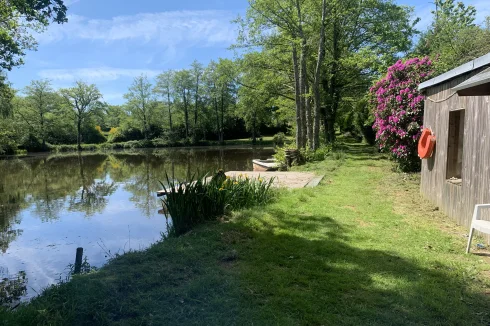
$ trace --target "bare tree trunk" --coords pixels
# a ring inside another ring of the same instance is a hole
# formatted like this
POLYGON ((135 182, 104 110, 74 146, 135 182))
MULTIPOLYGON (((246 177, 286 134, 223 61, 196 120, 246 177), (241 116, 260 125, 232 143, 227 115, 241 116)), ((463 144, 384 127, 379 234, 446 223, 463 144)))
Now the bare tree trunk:
POLYGON ((298 143, 298 147, 302 148, 306 147, 307 139, 309 135, 310 128, 310 121, 309 117, 311 117, 310 107, 307 102, 307 82, 307 67, 306 63, 307 59, 307 43, 303 28, 303 22, 300 1, 296 0, 296 5, 298 20, 298 28, 299 36, 301 41, 300 62, 300 74, 299 72, 300 80, 299 84, 300 92, 300 97, 302 110, 301 111, 301 147, 298 143))
POLYGON ((220 139, 220 126, 219 119, 218 102, 216 96, 216 85, 214 82, 213 87, 214 92, 213 97, 214 104, 216 116, 216 130, 218 138, 219 141, 220 139))
POLYGON ((224 95, 222 90, 221 95, 221 122, 220 139, 221 144, 224 140, 224 95))
POLYGON ((256 127, 256 110, 253 111, 252 128, 252 144, 255 145, 256 143, 257 138, 256 127))
POLYGON ((189 136, 189 119, 187 103, 186 93, 186 89, 184 87, 183 92, 184 109, 185 119, 185 124, 186 138, 190 137, 189 136))
POLYGON ((303 111, 301 97, 301 88, 299 72, 298 59, 296 44, 292 44, 292 55, 294 72, 295 86, 295 91, 296 113, 296 143, 298 148, 302 148, 302 140, 301 136, 303 131, 302 130, 301 112, 303 111))
POLYGON ((306 126, 306 137, 308 144, 309 148, 313 148, 313 118, 312 107, 311 98, 309 95, 310 91, 310 87, 308 79, 305 79, 304 88, 305 86, 305 104, 306 126))
POLYGON ((318 55, 313 86, 314 100, 314 124, 313 131, 312 148, 315 150, 319 148, 320 144, 320 134, 321 105, 320 82, 322 75, 322 65, 324 60, 325 54, 325 31, 326 9, 326 0, 322 0, 322 19, 318 51, 318 55))
POLYGON ((335 140, 335 122, 340 99, 340 96, 337 83, 338 71, 338 61, 340 57, 339 40, 339 28, 338 23, 336 20, 333 24, 333 42, 332 47, 333 57, 333 61, 330 76, 331 74, 329 89, 329 96, 331 100, 330 106, 326 110, 326 115, 328 127, 325 132, 328 140, 332 144, 335 140))
POLYGON ((167 90, 167 101, 168 105, 169 121, 169 125, 171 133, 173 131, 172 116, 171 109, 170 92, 169 87, 167 90))
POLYGON ((78 119, 77 124, 77 147, 78 151, 80 151, 82 150, 81 143, 81 124, 82 120, 80 115, 78 115, 77 118, 78 119))
POLYGON ((196 80, 195 99, 194 121, 194 137, 198 136, 197 135, 198 114, 199 92, 199 75, 197 75, 196 80))

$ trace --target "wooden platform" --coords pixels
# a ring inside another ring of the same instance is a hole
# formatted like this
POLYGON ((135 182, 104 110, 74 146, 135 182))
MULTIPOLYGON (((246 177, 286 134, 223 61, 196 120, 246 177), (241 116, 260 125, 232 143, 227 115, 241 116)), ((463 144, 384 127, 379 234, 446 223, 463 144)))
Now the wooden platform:
POLYGON ((244 176, 248 176, 250 178, 262 178, 266 180, 271 180, 269 179, 274 178, 274 185, 279 187, 283 187, 292 189, 296 188, 313 187, 318 185, 323 178, 323 176, 318 176, 314 173, 298 172, 259 172, 237 171, 230 171, 225 173, 227 176, 234 177, 238 177, 240 174, 244 176))
MULTIPOLYGON (((324 176, 323 175, 319 176, 313 173, 299 172, 272 172, 233 171, 229 171, 224 174, 233 178, 237 178, 241 175, 243 177, 247 177, 252 179, 256 179, 261 178, 267 181, 274 177, 274 186, 278 187, 282 187, 292 189, 302 188, 307 187, 316 187, 320 183, 324 176)), ((160 197, 166 195, 166 193, 163 189, 157 192, 157 196, 160 197)))

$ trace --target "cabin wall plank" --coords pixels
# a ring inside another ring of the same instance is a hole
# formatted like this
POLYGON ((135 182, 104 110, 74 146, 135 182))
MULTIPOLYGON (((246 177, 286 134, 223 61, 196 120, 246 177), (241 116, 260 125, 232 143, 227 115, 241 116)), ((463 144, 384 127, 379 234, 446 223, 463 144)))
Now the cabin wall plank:
MULTIPOLYGON (((452 88, 480 72, 483 68, 429 88, 426 91, 426 97, 431 98, 425 100, 424 127, 431 127, 436 136, 436 146, 433 157, 422 162, 421 183, 421 193, 459 224, 468 227, 471 223, 474 205, 482 203, 490 203, 490 96, 462 96, 454 95, 452 88), (449 123, 449 111, 464 109, 464 136, 462 166, 462 185, 449 184, 446 179, 448 151, 449 123), (445 101, 435 103, 441 100, 445 101)), ((490 210, 484 213, 484 218, 490 220, 490 210)), ((490 241, 489 236, 486 241, 490 241)))

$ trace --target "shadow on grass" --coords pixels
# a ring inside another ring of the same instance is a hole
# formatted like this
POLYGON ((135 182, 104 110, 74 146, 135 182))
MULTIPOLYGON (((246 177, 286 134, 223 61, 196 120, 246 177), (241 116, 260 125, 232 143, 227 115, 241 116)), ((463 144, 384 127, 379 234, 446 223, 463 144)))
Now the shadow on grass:
POLYGON ((245 295, 245 306, 253 305, 257 307, 255 311, 262 321, 269 320, 279 324, 347 324, 351 325, 370 324, 431 324, 487 324, 490 320, 488 313, 489 298, 468 289, 469 281, 453 270, 449 265, 435 264, 433 268, 422 267, 420 262, 402 257, 392 252, 358 248, 349 236, 349 230, 335 222, 334 218, 318 216, 308 216, 306 225, 301 223, 300 219, 283 211, 277 210, 269 212, 280 220, 278 224, 270 225, 263 221, 264 227, 253 231, 253 240, 249 247, 241 253, 237 268, 246 288, 252 293, 252 297, 245 295), (303 238, 286 233, 283 230, 296 230, 296 234, 309 232, 322 235, 313 240, 307 238, 312 236, 307 233, 303 238))

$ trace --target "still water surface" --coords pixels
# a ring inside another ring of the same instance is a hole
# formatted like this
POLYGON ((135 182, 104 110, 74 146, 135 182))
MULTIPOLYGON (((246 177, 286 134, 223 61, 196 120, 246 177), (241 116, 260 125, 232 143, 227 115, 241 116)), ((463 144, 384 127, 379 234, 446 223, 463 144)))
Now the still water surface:
POLYGON ((22 159, 0 160, 0 304, 10 301, 26 300, 33 297, 44 288, 65 278, 69 271, 68 266, 74 263, 76 247, 84 247, 84 255, 91 266, 100 267, 112 256, 131 250, 141 250, 161 239, 161 235, 165 230, 165 216, 158 214, 161 204, 155 193, 161 188, 158 181, 164 181, 166 173, 171 178, 182 180, 198 172, 207 172, 222 168, 226 171, 233 170, 252 170, 252 158, 269 158, 273 153, 273 149, 245 148, 209 149, 171 149, 148 151, 121 152, 57 156, 42 156, 22 159))

